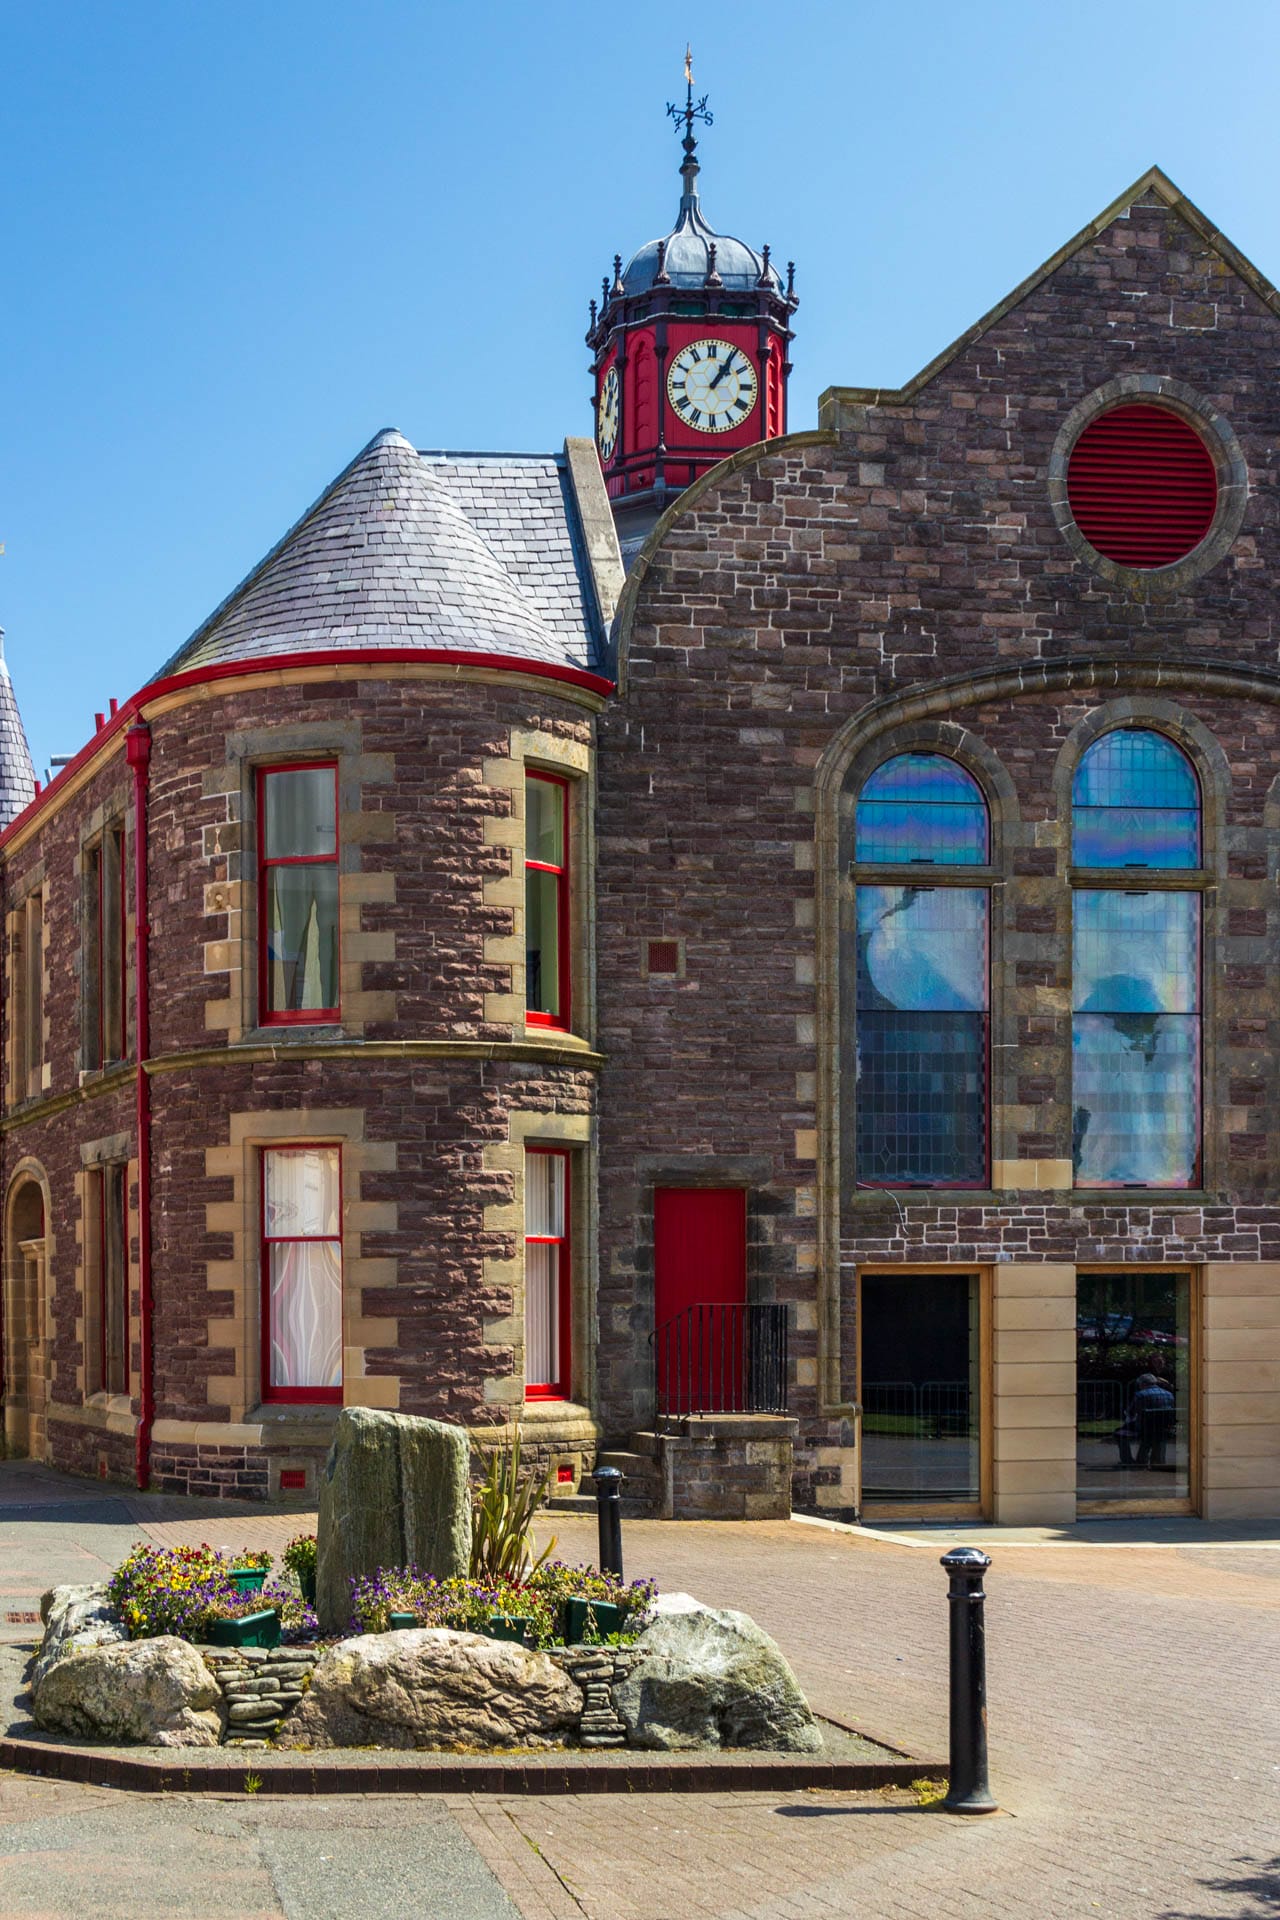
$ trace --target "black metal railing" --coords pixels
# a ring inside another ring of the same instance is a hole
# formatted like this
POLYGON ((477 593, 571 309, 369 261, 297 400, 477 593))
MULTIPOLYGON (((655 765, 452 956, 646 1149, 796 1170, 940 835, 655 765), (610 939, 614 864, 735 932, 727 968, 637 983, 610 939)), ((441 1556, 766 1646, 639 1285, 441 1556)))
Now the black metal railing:
POLYGON ((786 1414, 788 1384, 788 1309, 783 1303, 697 1303, 660 1326, 650 1337, 654 1352, 655 1407, 658 1421, 697 1414, 760 1413, 786 1414))

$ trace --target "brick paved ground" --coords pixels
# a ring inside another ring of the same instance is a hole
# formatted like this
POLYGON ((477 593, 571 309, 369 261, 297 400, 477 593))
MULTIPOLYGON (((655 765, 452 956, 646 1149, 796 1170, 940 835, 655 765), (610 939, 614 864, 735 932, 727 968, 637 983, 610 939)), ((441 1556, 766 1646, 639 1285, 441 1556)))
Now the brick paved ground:
MULTIPOLYGON (((1252 1920, 1280 1909, 1280 1551, 1256 1544, 1171 1547, 999 1546, 988 1584, 992 1774, 1005 1814, 966 1822, 886 1796, 753 1795, 449 1800, 447 1812, 527 1920, 801 1920, 801 1916, 1103 1916, 1118 1920, 1252 1920)), ((932 1551, 798 1524, 648 1524, 627 1525, 629 1570, 751 1612, 780 1640, 817 1708, 919 1754, 945 1750, 945 1582, 932 1551)), ((181 1520, 149 1507, 138 1516, 152 1537, 281 1542, 301 1524, 297 1515, 181 1520)), ((296 1905, 258 1879, 264 1839, 240 1825, 246 1880, 223 1880, 218 1914, 328 1913, 329 1906, 296 1905)), ((66 1799, 67 1832, 83 1818, 84 1790, 0 1780, 0 1917, 60 1909, 6 1904, 5 1834, 30 1794, 42 1794, 43 1821, 66 1799)), ((592 1530, 574 1517, 557 1525, 563 1558, 591 1557, 592 1530)), ((403 1845, 421 1821, 441 1818, 441 1802, 398 1804, 403 1845)), ((198 1804, 170 1803, 165 1814, 176 1830, 211 1818, 198 1804)), ((102 1874, 128 1876, 127 1822, 102 1874)), ((335 1830, 364 1818, 358 1803, 328 1802, 335 1830)), ((449 1913, 409 1892, 402 1913, 449 1913)), ((0 1510, 0 1558, 12 1534, 0 1510)), ((136 1920, 153 1911, 144 1898, 130 1909, 136 1920)))

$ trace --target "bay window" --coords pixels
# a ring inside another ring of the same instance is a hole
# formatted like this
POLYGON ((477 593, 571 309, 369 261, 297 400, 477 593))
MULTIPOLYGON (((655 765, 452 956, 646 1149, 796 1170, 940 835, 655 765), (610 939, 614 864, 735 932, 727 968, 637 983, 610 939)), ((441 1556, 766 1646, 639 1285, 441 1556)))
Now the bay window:
POLYGON ((335 1146, 298 1146, 262 1152, 262 1394, 266 1401, 338 1402, 342 1392, 341 1150, 335 1146))
POLYGON ((263 769, 258 774, 260 1014, 262 1024, 310 1024, 339 1019, 338 864, 337 769, 332 762, 263 769))

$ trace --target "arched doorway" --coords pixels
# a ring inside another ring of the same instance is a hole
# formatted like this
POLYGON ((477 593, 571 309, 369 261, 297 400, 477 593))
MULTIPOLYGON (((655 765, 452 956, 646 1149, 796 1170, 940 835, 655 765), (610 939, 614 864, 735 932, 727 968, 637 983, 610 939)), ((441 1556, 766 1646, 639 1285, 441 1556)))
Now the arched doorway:
POLYGON ((49 1384, 50 1344, 47 1316, 46 1255, 46 1215, 43 1187, 33 1172, 23 1170, 13 1182, 6 1211, 0 1329, 0 1355, 3 1371, 3 1452, 9 1456, 25 1456, 42 1461, 46 1454, 46 1420, 49 1384))

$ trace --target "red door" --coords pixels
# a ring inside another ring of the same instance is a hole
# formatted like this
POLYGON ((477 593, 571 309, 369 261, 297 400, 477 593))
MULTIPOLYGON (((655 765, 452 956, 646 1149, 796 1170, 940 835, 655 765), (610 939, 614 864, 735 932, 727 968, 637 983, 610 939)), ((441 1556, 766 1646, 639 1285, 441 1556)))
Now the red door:
POLYGON ((745 1406, 746 1194, 741 1188, 658 1188, 655 1193, 655 1308, 656 1370, 659 1410, 671 1413, 733 1412, 745 1406))

